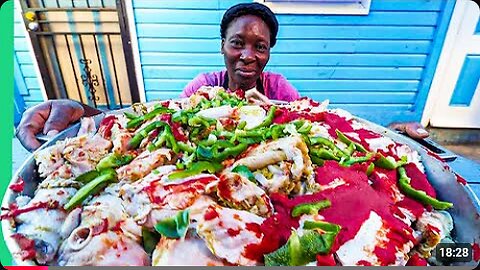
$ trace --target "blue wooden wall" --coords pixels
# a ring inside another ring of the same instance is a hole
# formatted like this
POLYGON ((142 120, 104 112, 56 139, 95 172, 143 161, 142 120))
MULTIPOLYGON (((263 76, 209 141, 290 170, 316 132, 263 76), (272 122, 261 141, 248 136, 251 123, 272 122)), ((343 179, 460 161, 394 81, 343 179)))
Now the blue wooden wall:
MULTIPOLYGON (((22 101, 28 107, 43 101, 38 79, 35 72, 32 56, 32 54, 29 50, 24 24, 20 15, 19 7, 17 6, 15 1, 14 16, 14 65, 15 87, 17 88, 20 95, 18 98, 19 102, 18 106, 23 106, 22 101)), ((23 108, 17 108, 21 110, 23 108)))
MULTIPOLYGON (((453 0, 372 0, 370 15, 364 16, 278 15, 280 26, 277 45, 272 50, 271 59, 266 69, 283 74, 302 94, 318 100, 330 99, 332 106, 345 108, 360 116, 384 124, 394 121, 420 120, 434 71, 454 4, 453 0)), ((134 0, 134 11, 147 100, 176 97, 187 83, 199 73, 222 69, 224 65, 220 52, 219 23, 225 10, 232 5, 244 1, 232 0, 201 0, 167 1, 134 0)))

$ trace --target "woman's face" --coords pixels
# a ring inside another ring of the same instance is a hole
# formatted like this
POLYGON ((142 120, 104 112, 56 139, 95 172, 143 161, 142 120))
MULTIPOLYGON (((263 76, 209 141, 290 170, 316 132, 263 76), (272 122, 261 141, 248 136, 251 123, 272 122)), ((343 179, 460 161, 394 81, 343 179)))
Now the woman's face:
POLYGON ((255 87, 257 80, 260 76, 269 59, 270 53, 270 31, 267 25, 263 20, 256 16, 250 15, 246 15, 234 19, 229 25, 226 31, 225 37, 222 41, 222 52, 229 77, 229 89, 241 89, 246 90, 255 87))

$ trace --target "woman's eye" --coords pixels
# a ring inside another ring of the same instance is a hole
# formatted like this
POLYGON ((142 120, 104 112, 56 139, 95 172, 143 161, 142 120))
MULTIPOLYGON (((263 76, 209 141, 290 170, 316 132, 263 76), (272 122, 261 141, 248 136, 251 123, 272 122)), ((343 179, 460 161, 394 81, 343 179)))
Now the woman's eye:
POLYGON ((261 52, 266 52, 267 50, 267 46, 263 44, 259 44, 256 46, 258 51, 261 52))
POLYGON ((231 43, 233 47, 238 48, 242 47, 243 46, 243 42, 240 40, 232 40, 231 43))

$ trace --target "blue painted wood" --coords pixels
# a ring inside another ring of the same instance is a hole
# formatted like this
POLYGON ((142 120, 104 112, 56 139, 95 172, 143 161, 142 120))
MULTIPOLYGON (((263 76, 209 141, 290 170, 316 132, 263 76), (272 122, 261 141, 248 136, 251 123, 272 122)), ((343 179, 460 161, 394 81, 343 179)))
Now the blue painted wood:
MULTIPOLYGON (((164 9, 218 9, 224 9, 243 1, 235 0, 226 0, 210 1, 200 0, 178 1, 162 1, 140 0, 133 1, 134 8, 157 9, 161 8, 164 9)), ((441 10, 442 5, 441 1, 433 0, 381 0, 379 1, 373 0, 371 4, 370 11, 437 11, 441 10)))
MULTIPOLYGON (((278 40, 291 39, 297 39, 301 40, 308 39, 365 39, 422 40, 431 40, 435 32, 435 27, 431 26, 346 26, 328 25, 330 26, 318 25, 314 26, 310 25, 286 25, 279 29, 278 40)), ((184 38, 201 39, 218 39, 220 36, 219 29, 219 25, 208 25, 182 24, 183 30, 178 32, 179 25, 143 23, 137 25, 137 36, 141 38, 148 37, 184 38)))
POLYGON ((458 79, 450 101, 449 105, 454 106, 470 106, 477 87, 480 81, 480 55, 467 55, 464 63, 462 67, 460 75, 458 79))
POLYGON ((480 34, 480 18, 477 23, 477 25, 475 30, 475 34, 480 34))
MULTIPOLYGON (((295 67, 277 67, 271 66, 267 69, 279 73, 287 78, 304 79, 404 79, 413 80, 420 79, 422 74, 423 68, 403 68, 381 67, 336 67, 332 66, 326 67, 307 66, 295 67)), ((173 79, 189 79, 193 78, 202 72, 207 72, 221 69, 223 66, 216 67, 210 66, 206 67, 172 66, 147 66, 143 68, 143 73, 146 78, 173 79)))
MULTIPOLYGON (((367 91, 392 92, 402 91, 403 92, 416 92, 418 87, 419 81, 417 80, 316 80, 296 80, 288 80, 298 91, 352 91, 352 88, 359 92, 367 91)), ((182 89, 192 80, 188 79, 145 79, 145 88, 149 89, 152 91, 166 89, 182 89)))
MULTIPOLYGON (((365 54, 322 54, 314 53, 310 54, 294 53, 289 54, 285 53, 272 53, 269 62, 270 66, 300 66, 304 65, 309 66, 353 66, 396 67, 424 67, 427 55, 423 54, 365 54)), ((209 53, 172 53, 150 52, 143 52, 141 55, 141 63, 145 66, 153 65, 158 66, 219 66, 223 65, 224 60, 222 55, 217 52, 209 53)))
MULTIPOLYGON (((16 78, 14 85, 14 126, 16 127, 20 121, 23 113, 25 110, 26 106, 22 96, 20 93, 19 84, 18 86, 17 79, 16 78)), ((22 81, 21 78, 20 81, 22 81)))
POLYGON ((443 10, 439 17, 438 28, 432 47, 429 58, 427 61, 425 72, 423 75, 423 79, 419 88, 419 92, 416 101, 414 105, 414 109, 417 114, 415 120, 420 121, 425 106, 428 93, 433 80, 434 75, 442 49, 445 39, 448 28, 449 23, 452 16, 455 5, 456 0, 446 0, 444 4, 443 10))
POLYGON ((37 89, 39 90, 40 88, 39 83, 36 77, 32 78, 25 78, 25 83, 26 83, 28 90, 29 88, 29 92, 30 94, 32 89, 37 89))
MULTIPOLYGON (((367 16, 357 16, 335 15, 324 16, 312 15, 278 15, 277 18, 281 26, 290 25, 378 25, 429 26, 436 25, 438 13, 433 11, 429 12, 406 12, 402 11, 396 12, 391 12, 379 11, 377 12, 372 12, 367 16)), ((224 12, 223 10, 185 10, 163 9, 134 9, 135 18, 142 18, 136 22, 143 23, 153 23, 176 24, 188 23, 191 24, 199 24, 203 25, 208 24, 219 25, 222 16, 224 12)))
POLYGON ((14 60, 14 76, 15 90, 18 91, 19 95, 28 95, 28 90, 23 77, 22 74, 22 72, 19 63, 18 63, 16 55, 15 54, 13 58, 14 60))
MULTIPOLYGON (((424 54, 429 52, 431 45, 431 41, 424 40, 420 41, 396 40, 398 41, 386 40, 304 40, 300 42, 293 40, 284 40, 276 45, 271 51, 275 53, 372 53, 389 53, 396 54, 409 53, 424 54)), ((202 53, 219 51, 220 40, 186 39, 154 38, 143 38, 139 40, 139 49, 143 52, 169 52, 202 53)))
POLYGON ((24 78, 36 78, 36 74, 35 69, 33 63, 30 62, 30 63, 21 64, 20 67, 21 72, 22 70, 22 74, 24 78))

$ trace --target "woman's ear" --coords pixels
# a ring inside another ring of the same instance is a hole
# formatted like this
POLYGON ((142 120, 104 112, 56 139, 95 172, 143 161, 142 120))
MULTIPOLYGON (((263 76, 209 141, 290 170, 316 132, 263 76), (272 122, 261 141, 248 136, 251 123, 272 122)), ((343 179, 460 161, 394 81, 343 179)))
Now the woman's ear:
POLYGON ((221 54, 224 54, 224 50, 225 38, 222 38, 221 43, 221 54))

